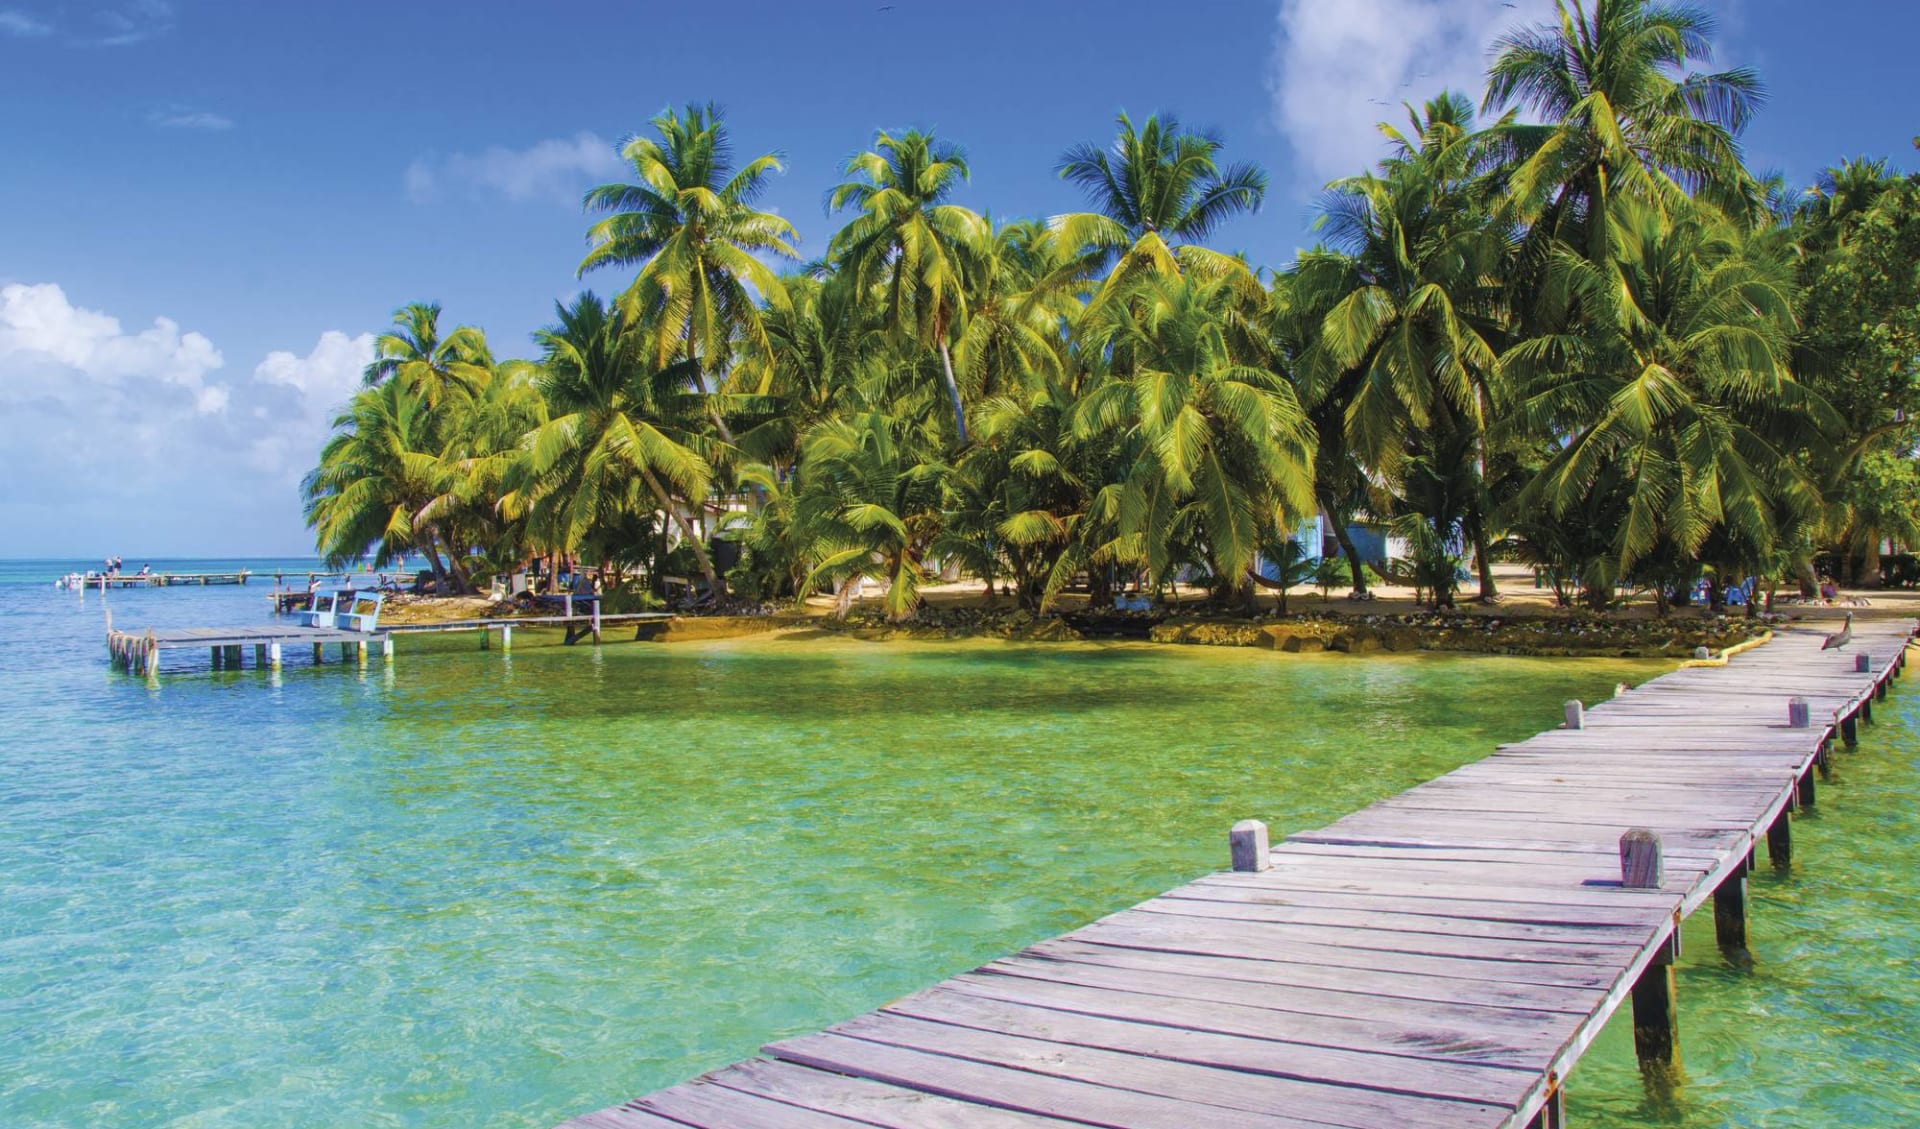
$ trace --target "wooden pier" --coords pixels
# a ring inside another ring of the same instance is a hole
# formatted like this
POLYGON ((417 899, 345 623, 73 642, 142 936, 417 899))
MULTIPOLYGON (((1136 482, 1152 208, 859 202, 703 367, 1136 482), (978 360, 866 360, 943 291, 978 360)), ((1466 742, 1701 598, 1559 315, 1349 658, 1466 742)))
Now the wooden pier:
POLYGON ((287 625, 251 627, 193 628, 130 632, 109 630, 106 637, 110 660, 117 668, 152 679, 159 676, 163 652, 209 650, 213 669, 241 669, 246 652, 251 650, 256 667, 281 670, 288 648, 312 647, 312 662, 323 664, 326 646, 337 646, 343 662, 350 659, 364 665, 375 651, 388 661, 393 657, 392 642, 387 632, 361 632, 287 625))
POLYGON ((598 614, 597 605, 591 614, 469 619, 413 624, 385 624, 370 632, 309 627, 288 623, 254 626, 106 632, 109 658, 118 669, 157 679, 163 652, 208 650, 213 670, 240 669, 249 650, 257 667, 280 670, 288 656, 310 646, 314 664, 323 664, 327 646, 338 647, 341 660, 365 664, 373 654, 392 662, 395 636, 477 633, 482 649, 489 649, 496 639, 502 651, 511 651, 515 628, 561 628, 566 646, 588 639, 599 644, 607 630, 633 627, 635 640, 643 639, 676 616, 663 612, 598 614))
POLYGON ((253 574, 249 569, 236 572, 181 573, 124 573, 111 575, 91 574, 73 577, 75 587, 102 591, 123 589, 218 585, 245 585, 253 574))
POLYGON ((1811 806, 1836 741, 1850 744, 1903 664, 1913 623, 1861 621, 1844 649, 1822 650, 1823 631, 1797 627, 1720 665, 1693 665, 1590 707, 1568 702, 1567 723, 1340 820, 1269 847, 1265 825, 1246 820, 1229 835, 1233 867, 823 1031, 769 1045, 760 1057, 568 1122, 563 1129, 832 1129, 851 1126, 1035 1129, 1051 1126, 1510 1129, 1563 1125, 1560 1084, 1618 1006, 1629 1000, 1637 1051, 1650 1080, 1670 1079, 1680 1056, 1673 966, 1682 918, 1712 900, 1719 944, 1734 962, 1747 959, 1745 878, 1764 844, 1771 866, 1791 866, 1793 813, 1811 806))

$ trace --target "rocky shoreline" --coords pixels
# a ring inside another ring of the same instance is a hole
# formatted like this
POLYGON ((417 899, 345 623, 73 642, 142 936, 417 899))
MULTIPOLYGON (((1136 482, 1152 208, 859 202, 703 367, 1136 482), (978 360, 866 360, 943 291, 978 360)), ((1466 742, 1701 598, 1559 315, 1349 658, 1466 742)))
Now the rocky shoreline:
MULTIPOLYGON (((1342 652, 1350 653, 1434 651, 1545 656, 1646 657, 1690 658, 1703 646, 1714 654, 1764 634, 1771 622, 1761 617, 1632 620, 1571 616, 1505 616, 1478 614, 1417 613, 1400 615, 1307 615, 1238 619, 1196 615, 1168 617, 1155 623, 1138 616, 1132 625, 1115 615, 1116 626, 1131 626, 1155 643, 1255 647, 1290 653, 1342 652)), ((865 640, 995 638, 1019 641, 1076 641, 1091 637, 1057 617, 986 609, 923 609, 917 621, 895 625, 878 619, 809 620, 807 626, 865 640)))

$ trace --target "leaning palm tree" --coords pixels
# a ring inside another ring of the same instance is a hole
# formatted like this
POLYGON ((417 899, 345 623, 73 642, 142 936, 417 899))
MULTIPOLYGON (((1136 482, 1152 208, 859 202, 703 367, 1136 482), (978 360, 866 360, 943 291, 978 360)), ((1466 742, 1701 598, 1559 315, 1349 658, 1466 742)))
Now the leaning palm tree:
POLYGON ((1710 60, 1714 21, 1703 9, 1653 0, 1591 0, 1557 0, 1557 21, 1514 31, 1498 39, 1484 105, 1523 107, 1545 124, 1515 134, 1528 153, 1513 172, 1513 194, 1540 235, 1565 240, 1596 261, 1606 258, 1610 240, 1606 221, 1612 199, 1621 194, 1672 203, 1698 191, 1731 213, 1758 212, 1759 190, 1743 165, 1736 140, 1765 96, 1755 73, 1745 68, 1711 73, 1697 68, 1710 60))
POLYGON ((851 207, 858 213, 830 241, 829 256, 860 290, 875 289, 884 307, 884 322, 895 342, 938 350, 959 446, 968 443, 965 409, 954 373, 951 338, 967 317, 966 265, 989 236, 989 225, 978 213, 946 201, 970 173, 963 153, 957 145, 936 140, 932 134, 911 130, 895 135, 877 132, 873 149, 854 156, 844 166, 848 179, 832 190, 827 204, 832 212, 851 207))
POLYGON ((395 310, 392 321, 394 329, 374 339, 375 358, 364 369, 364 382, 371 387, 393 379, 405 383, 425 399, 429 407, 437 408, 449 396, 467 395, 486 381, 493 361, 483 334, 473 327, 461 326, 442 336, 438 323, 443 309, 438 303, 414 302, 395 310))
POLYGON ((317 547, 330 567, 338 567, 371 554, 376 567, 383 567, 417 551, 427 557, 437 579, 447 576, 433 524, 420 518, 421 509, 447 488, 447 469, 441 460, 434 412, 425 397, 408 382, 397 380, 359 391, 333 423, 334 432, 322 448, 318 465, 303 481, 305 521, 315 532, 317 547))
POLYGON ((702 432, 706 397, 693 391, 684 371, 654 366, 642 340, 631 332, 627 316, 589 292, 568 305, 557 305, 557 323, 535 334, 542 349, 540 384, 551 418, 530 433, 526 442, 526 506, 531 525, 553 546, 571 553, 599 528, 639 511, 657 509, 678 525, 716 599, 725 596, 725 587, 688 512, 706 505, 717 448, 702 432))
MULTIPOLYGON (((683 364, 702 393, 709 392, 708 373, 723 373, 730 365, 736 340, 763 354, 767 344, 761 304, 784 309, 787 299, 780 279, 757 255, 796 257, 793 226, 781 216, 752 207, 781 162, 776 154, 764 154, 735 170, 724 121, 712 105, 665 111, 651 121, 657 137, 635 136, 625 142, 621 155, 632 164, 636 183, 600 185, 586 193, 585 208, 608 214, 588 230, 589 252, 578 267, 580 275, 607 266, 639 266, 639 274, 618 300, 624 318, 644 337, 654 368, 683 364)), ((732 441, 725 421, 717 409, 713 419, 724 440, 732 441)))
POLYGON ((1171 273, 1182 269, 1199 270, 1213 277, 1231 277, 1243 286, 1252 285, 1252 273, 1239 259, 1208 250, 1198 244, 1230 217, 1258 210, 1269 184, 1265 172, 1250 163, 1222 166, 1217 159, 1223 141, 1211 134, 1186 130, 1172 116, 1150 116, 1138 129, 1124 112, 1117 117, 1118 134, 1108 150, 1084 142, 1067 151, 1057 168, 1061 177, 1081 187, 1095 211, 1055 216, 1050 222, 1064 244, 1094 258, 1114 260, 1102 298, 1140 272, 1171 273))

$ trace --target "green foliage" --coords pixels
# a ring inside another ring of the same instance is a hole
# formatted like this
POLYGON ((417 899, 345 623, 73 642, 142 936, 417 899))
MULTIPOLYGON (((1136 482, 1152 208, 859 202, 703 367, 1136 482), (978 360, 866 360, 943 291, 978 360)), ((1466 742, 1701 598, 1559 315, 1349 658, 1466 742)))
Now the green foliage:
POLYGON ((1471 98, 1444 90, 1386 126, 1387 158, 1330 184, 1318 204, 1323 242, 1273 273, 1205 243, 1226 220, 1255 213, 1268 191, 1264 172, 1225 160, 1224 142, 1163 115, 1119 119, 1110 145, 1076 144, 1056 170, 1086 194, 1088 212, 999 222, 956 201, 971 172, 960 147, 924 131, 878 132, 827 194, 829 213, 844 218, 819 261, 777 276, 766 260, 793 256, 799 233, 754 203, 781 165, 774 153, 735 166, 722 117, 709 105, 662 112, 621 148, 631 180, 589 192, 589 250, 579 269, 631 272, 611 305, 589 294, 559 308, 532 361, 496 361, 478 329, 441 330, 437 305, 403 306, 306 484, 307 515, 329 560, 421 552, 457 585, 474 558, 491 568, 550 553, 607 565, 613 578, 703 575, 709 592, 778 601, 878 584, 889 617, 911 617, 932 571, 957 571, 1042 612, 1080 583, 1102 605, 1117 581, 1197 582, 1248 608, 1260 587, 1365 587, 1380 579, 1358 561, 1349 524, 1392 528, 1411 548, 1392 575, 1448 605, 1470 560, 1494 597, 1487 560, 1496 544, 1549 572, 1563 600, 1603 608, 1637 587, 1662 593, 1699 575, 1800 577, 1821 548, 1866 558, 1920 537, 1920 483, 1912 458, 1920 400, 1920 184, 1864 160, 1836 167, 1801 201, 1744 168, 1736 141, 1761 99, 1755 75, 1709 71, 1711 22, 1698 10, 1647 0, 1563 0, 1552 23, 1514 30, 1497 42, 1480 120, 1471 98), (1309 562, 1288 535, 1319 511, 1342 555, 1309 562), (708 544, 719 533, 739 552, 723 575, 708 544))

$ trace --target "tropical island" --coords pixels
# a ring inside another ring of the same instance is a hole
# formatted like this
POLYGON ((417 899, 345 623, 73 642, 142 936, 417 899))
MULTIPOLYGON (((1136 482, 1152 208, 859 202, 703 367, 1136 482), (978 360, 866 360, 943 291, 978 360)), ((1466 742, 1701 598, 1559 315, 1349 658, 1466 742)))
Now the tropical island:
POLYGON ((825 197, 834 232, 822 259, 798 263, 792 222, 754 206, 780 155, 737 156, 713 105, 664 110, 621 148, 632 178, 590 190, 583 278, 615 277, 619 291, 560 303, 531 360, 500 360, 478 327, 445 325, 438 304, 405 304, 306 482, 306 517, 330 563, 424 556, 440 594, 473 592, 538 560, 548 575, 591 569, 605 598, 621 605, 739 613, 823 598, 843 617, 865 596, 895 625, 916 620, 930 584, 965 582, 1025 618, 1188 605, 1212 618, 1285 613, 1290 589, 1343 589, 1356 603, 1390 580, 1436 611, 1500 601, 1497 562, 1524 564, 1557 607, 1602 617, 1633 604, 1659 617, 1691 604, 1740 617, 1846 585, 1912 584, 1920 572, 1901 548, 1920 540, 1920 476, 1911 457, 1920 407, 1920 181, 1874 159, 1844 159, 1804 189, 1747 167, 1738 138, 1765 98, 1753 71, 1708 71, 1710 23, 1701 13, 1631 2, 1512 32, 1496 46, 1485 92, 1440 91, 1381 128, 1389 156, 1328 186, 1314 206, 1322 241, 1282 267, 1262 266, 1206 241, 1223 218, 1262 207, 1267 174, 1228 160, 1224 139, 1164 115, 1119 118, 1111 142, 1068 145, 1056 171, 1085 192, 1086 212, 1009 220, 951 202, 971 170, 959 141, 915 129, 877 132, 825 197))

